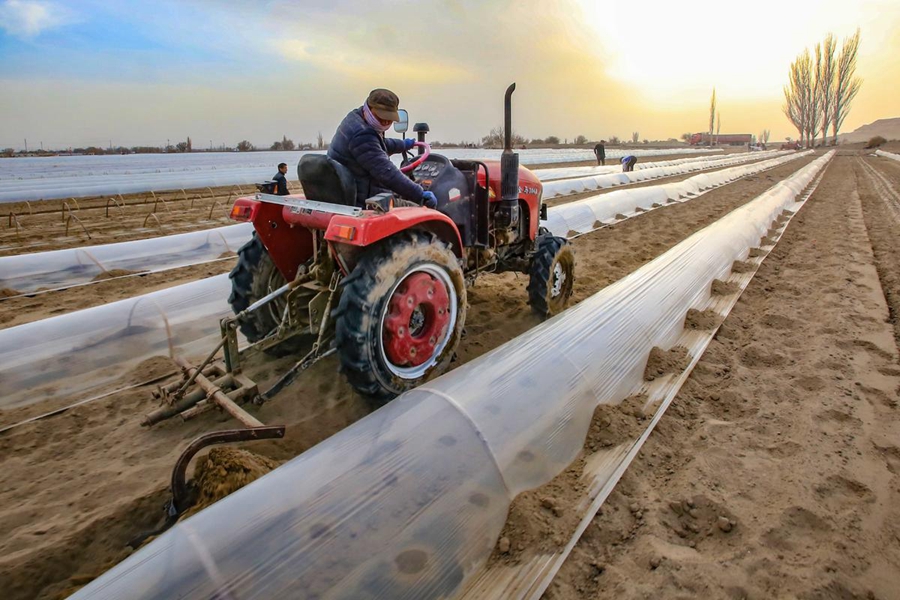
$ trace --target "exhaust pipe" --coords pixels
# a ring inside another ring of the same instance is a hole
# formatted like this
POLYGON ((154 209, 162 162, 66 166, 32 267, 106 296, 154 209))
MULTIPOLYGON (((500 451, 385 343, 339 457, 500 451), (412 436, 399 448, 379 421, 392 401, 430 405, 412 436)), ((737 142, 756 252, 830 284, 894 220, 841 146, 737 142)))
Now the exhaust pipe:
POLYGON ((519 216, 519 189, 518 182, 519 160, 518 154, 512 150, 511 115, 511 97, 517 85, 513 83, 506 89, 504 104, 504 127, 505 143, 503 152, 501 156, 501 205, 497 215, 497 226, 503 228, 513 228, 518 226, 519 216))

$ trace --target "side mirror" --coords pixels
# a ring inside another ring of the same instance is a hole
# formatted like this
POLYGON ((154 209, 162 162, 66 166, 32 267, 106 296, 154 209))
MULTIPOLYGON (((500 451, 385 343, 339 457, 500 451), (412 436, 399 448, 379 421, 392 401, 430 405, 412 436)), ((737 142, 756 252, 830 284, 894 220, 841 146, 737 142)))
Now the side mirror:
POLYGON ((399 109, 398 112, 399 116, 399 120, 395 123, 393 127, 396 133, 405 133, 408 129, 408 112, 404 109, 399 109))

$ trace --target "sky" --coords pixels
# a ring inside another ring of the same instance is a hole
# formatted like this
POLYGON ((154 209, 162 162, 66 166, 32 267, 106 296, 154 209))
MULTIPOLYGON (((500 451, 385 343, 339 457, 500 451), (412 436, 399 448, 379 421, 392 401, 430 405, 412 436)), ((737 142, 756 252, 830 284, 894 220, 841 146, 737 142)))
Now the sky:
POLYGON ((716 88, 723 133, 757 133, 769 128, 775 141, 796 133, 782 113, 783 89, 791 60, 832 31, 840 40, 861 28, 858 74, 865 81, 842 130, 847 132, 880 118, 900 117, 900 99, 894 89, 900 70, 900 4, 895 0, 743 0, 632 1, 566 0, 308 0, 262 2, 258 0, 0 0, 0 147, 38 147, 165 145, 191 137, 194 147, 233 145, 244 138, 264 148, 285 135, 297 142, 313 142, 320 131, 327 141, 347 112, 361 105, 371 88, 386 87, 397 93, 413 121, 428 121, 433 141, 476 141, 502 122, 503 90, 515 81, 513 129, 528 138, 588 136, 592 140, 639 133, 641 139, 665 139, 708 129, 710 91, 716 88))

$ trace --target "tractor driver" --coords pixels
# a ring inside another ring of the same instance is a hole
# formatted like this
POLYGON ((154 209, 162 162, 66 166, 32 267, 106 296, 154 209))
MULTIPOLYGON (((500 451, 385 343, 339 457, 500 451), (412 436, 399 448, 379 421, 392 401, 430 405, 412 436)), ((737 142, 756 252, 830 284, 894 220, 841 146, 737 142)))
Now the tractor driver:
POLYGON ((398 111, 399 101, 397 95, 387 89, 375 89, 369 95, 365 103, 359 108, 352 110, 341 122, 330 144, 327 156, 348 168, 355 178, 357 187, 357 204, 364 207, 366 199, 384 192, 392 192, 398 196, 430 208, 437 207, 436 197, 406 176, 391 161, 387 156, 411 149, 415 143, 413 139, 386 138, 384 134, 399 117, 398 111))

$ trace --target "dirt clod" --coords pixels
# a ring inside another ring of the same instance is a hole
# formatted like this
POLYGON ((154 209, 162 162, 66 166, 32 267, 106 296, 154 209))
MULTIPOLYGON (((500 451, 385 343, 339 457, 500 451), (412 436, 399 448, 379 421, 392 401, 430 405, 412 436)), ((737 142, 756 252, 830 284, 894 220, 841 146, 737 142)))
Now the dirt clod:
POLYGON ((732 265, 732 273, 744 273, 749 272, 755 269, 757 265, 744 261, 734 261, 732 265))
POLYGON ((740 289, 738 285, 731 282, 727 282, 716 279, 712 282, 711 291, 713 295, 726 296, 736 293, 740 289))
POLYGON ((197 491, 196 502, 189 512, 197 512, 261 477, 278 466, 276 462, 268 458, 240 449, 228 447, 215 447, 210 450, 206 457, 198 462, 194 476, 194 485, 197 491))
POLYGON ((695 309, 689 309, 685 321, 685 328, 695 330, 711 330, 718 324, 721 318, 719 314, 710 309, 705 310, 701 312, 695 309))
POLYGON ((691 358, 686 348, 680 347, 675 347, 669 350, 662 350, 655 346, 651 351, 644 373, 644 380, 651 381, 666 374, 682 372, 690 362, 691 358))

